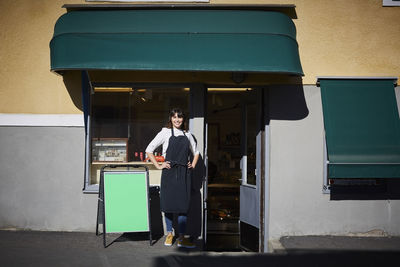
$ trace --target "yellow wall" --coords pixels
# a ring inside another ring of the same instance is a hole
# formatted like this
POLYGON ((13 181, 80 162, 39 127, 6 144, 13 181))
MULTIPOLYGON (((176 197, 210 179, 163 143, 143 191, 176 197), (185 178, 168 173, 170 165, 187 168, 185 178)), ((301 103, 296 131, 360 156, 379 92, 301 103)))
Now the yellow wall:
POLYGON ((310 1, 296 1, 298 18, 295 22, 297 27, 302 66, 305 74, 304 83, 313 85, 316 76, 400 76, 400 7, 382 7, 382 0, 367 1, 363 0, 338 0, 332 1, 324 0, 310 1))
MULTIPOLYGON (((300 0, 284 1, 280 0, 270 1, 255 0, 251 1, 239 0, 212 0, 212 4, 295 4, 298 18, 295 22, 298 33, 298 40, 302 64, 305 75, 303 80, 304 84, 315 84, 317 76, 400 76, 400 7, 382 7, 382 0, 300 0)), ((0 113, 21 113, 70 114, 81 113, 74 103, 61 77, 50 72, 50 66, 49 43, 51 39, 54 25, 59 16, 66 11, 60 7, 64 4, 89 4, 83 0, 0 0, 0 60, 1 64, 0 73, 0 113)), ((75 79, 78 87, 80 82, 75 79)))

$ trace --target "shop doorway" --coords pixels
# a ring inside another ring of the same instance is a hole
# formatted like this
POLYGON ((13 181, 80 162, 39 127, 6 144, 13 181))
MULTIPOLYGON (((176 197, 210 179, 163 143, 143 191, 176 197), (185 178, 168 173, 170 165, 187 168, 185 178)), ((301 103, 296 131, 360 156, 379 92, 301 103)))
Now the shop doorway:
POLYGON ((259 212, 256 168, 257 164, 257 137, 256 124, 260 113, 256 89, 242 89, 208 88, 207 105, 207 154, 208 174, 206 196, 206 249, 216 251, 239 251, 245 249, 258 250, 258 230, 259 212), (255 235, 251 237, 248 233, 248 220, 254 222, 255 235), (250 209, 243 213, 244 209, 240 206, 245 206, 250 209), (242 223, 243 219, 247 223, 242 223))

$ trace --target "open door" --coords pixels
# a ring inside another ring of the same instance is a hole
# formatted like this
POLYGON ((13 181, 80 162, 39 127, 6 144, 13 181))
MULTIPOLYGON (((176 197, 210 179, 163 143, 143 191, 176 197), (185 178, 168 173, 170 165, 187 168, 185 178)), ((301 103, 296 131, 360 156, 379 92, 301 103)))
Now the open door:
POLYGON ((242 250, 259 251, 260 194, 259 189, 261 169, 261 145, 263 133, 260 129, 262 109, 261 89, 226 89, 222 88, 214 89, 209 88, 207 104, 207 145, 206 149, 207 171, 208 176, 204 189, 204 239, 207 250, 218 251, 238 251, 242 250))
POLYGON ((204 238, 206 242, 206 250, 215 251, 241 251, 239 244, 239 208, 240 188, 242 176, 240 167, 240 163, 242 155, 241 150, 241 145, 242 127, 240 122, 242 119, 242 99, 247 93, 246 89, 228 88, 208 88, 207 113, 207 148, 205 153, 207 162, 207 179, 204 189, 204 195, 205 199, 204 206, 204 238))
POLYGON ((239 220, 240 242, 240 247, 245 250, 252 251, 259 251, 260 229, 260 186, 262 170, 261 159, 262 151, 263 133, 261 126, 263 109, 262 108, 262 93, 261 89, 253 89, 246 92, 241 104, 242 116, 241 156, 241 173, 242 175, 240 189, 240 216, 239 220))

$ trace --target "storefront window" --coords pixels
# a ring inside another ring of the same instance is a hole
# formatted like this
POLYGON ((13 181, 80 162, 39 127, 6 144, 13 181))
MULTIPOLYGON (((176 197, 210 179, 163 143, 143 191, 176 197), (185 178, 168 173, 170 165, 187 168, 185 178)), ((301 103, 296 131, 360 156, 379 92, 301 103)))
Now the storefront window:
MULTIPOLYGON (((130 162, 140 162, 145 160, 145 150, 148 144, 167 122, 169 110, 174 107, 178 107, 188 113, 188 104, 189 90, 186 88, 126 88, 126 90, 118 90, 111 88, 107 90, 96 90, 92 97, 90 132, 91 138, 91 174, 88 182, 89 186, 99 184, 100 168, 106 164, 114 164, 130 162)), ((162 152, 160 148, 155 152, 162 152)))

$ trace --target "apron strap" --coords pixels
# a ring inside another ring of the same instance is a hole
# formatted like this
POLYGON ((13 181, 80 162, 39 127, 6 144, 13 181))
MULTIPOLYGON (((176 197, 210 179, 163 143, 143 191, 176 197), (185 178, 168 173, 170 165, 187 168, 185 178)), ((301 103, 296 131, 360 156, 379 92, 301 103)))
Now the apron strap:
MULTIPOLYGON (((171 131, 171 135, 174 136, 174 131, 172 126, 171 131)), ((188 138, 184 130, 182 130, 182 131, 185 137, 186 136, 188 138)))

